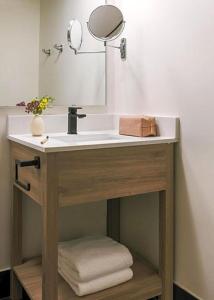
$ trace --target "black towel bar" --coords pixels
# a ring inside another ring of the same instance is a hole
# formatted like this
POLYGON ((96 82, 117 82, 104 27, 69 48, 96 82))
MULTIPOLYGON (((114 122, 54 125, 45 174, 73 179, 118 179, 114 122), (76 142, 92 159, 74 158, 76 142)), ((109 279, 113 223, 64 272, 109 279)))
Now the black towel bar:
POLYGON ((22 188, 27 191, 30 191, 31 187, 30 183, 23 183, 20 181, 19 180, 19 166, 20 168, 33 166, 37 169, 40 169, 40 157, 36 156, 33 160, 24 161, 20 160, 16 160, 15 163, 15 180, 16 184, 20 186, 22 188))

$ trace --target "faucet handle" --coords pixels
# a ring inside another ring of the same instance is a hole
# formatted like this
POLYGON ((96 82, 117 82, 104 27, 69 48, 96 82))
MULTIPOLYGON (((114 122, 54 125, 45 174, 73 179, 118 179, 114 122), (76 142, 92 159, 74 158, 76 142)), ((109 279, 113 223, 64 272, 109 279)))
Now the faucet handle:
POLYGON ((80 109, 82 109, 82 107, 79 107, 74 105, 70 107, 68 107, 68 112, 73 114, 77 114, 77 110, 80 109))
POLYGON ((85 118, 86 116, 86 114, 77 114, 77 117, 81 119, 81 118, 85 118))

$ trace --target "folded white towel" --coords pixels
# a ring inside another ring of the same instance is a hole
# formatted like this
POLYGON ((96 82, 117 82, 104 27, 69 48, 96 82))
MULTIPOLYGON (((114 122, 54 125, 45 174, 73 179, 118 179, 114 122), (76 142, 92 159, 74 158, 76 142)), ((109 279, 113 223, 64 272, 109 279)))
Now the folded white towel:
POLYGON ((108 237, 104 236, 88 236, 83 238, 77 239, 67 242, 63 242, 59 244, 58 251, 59 255, 58 260, 58 266, 61 267, 66 264, 70 271, 69 276, 79 282, 89 281, 96 278, 122 270, 129 268, 133 263, 133 259, 127 247, 124 246, 108 237))
POLYGON ((81 282, 76 281, 71 277, 70 277, 60 268, 58 269, 60 274, 64 279, 71 287, 77 296, 84 296, 90 294, 118 285, 128 281, 129 280, 133 277, 133 273, 131 269, 130 268, 126 269, 110 274, 106 275, 90 281, 86 282, 81 282))

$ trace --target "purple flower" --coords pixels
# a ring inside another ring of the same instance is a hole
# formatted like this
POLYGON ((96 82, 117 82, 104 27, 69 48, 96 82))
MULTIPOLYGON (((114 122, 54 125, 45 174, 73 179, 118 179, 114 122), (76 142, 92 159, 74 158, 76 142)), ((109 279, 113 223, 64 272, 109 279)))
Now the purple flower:
POLYGON ((20 107, 26 106, 26 105, 24 101, 21 102, 16 104, 16 106, 22 106, 20 107))

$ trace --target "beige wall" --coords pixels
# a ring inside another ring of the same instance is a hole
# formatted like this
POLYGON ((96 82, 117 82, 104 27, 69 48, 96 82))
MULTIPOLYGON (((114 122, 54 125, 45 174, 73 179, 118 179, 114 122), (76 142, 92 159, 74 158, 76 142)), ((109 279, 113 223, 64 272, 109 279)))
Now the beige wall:
MULTIPOLYGON (((38 93, 38 73, 39 51, 38 53, 39 34, 40 0, 0 0, 0 37, 1 41, 0 54, 0 106, 6 106, 15 105, 17 102, 33 96, 38 93)), ((14 109, 8 109, 0 108, 0 226, 1 230, 0 239, 0 270, 9 267, 10 235, 10 187, 9 182, 10 178, 9 169, 9 150, 8 143, 6 139, 6 121, 7 113, 15 113, 14 109)))
POLYGON ((14 105, 19 101, 27 99, 37 94, 38 88, 38 71, 39 51, 38 47, 39 39, 40 0, 0 0, 0 38, 1 42, 0 53, 0 105, 9 106, 14 105))
MULTIPOLYGON (((214 263, 213 256, 214 240, 213 236, 214 220, 213 182, 214 176, 214 132, 213 128, 214 96, 213 80, 214 76, 214 2, 210 0, 161 0, 119 0, 113 1, 109 0, 108 3, 116 3, 123 11, 127 22, 124 34, 127 38, 128 46, 128 58, 126 62, 121 62, 116 52, 112 50, 108 61, 109 75, 108 98, 110 107, 117 112, 157 114, 164 115, 178 115, 181 119, 181 142, 177 149, 176 164, 176 202, 175 279, 178 284, 205 300, 214 300, 214 263)), ((138 210, 132 207, 132 201, 126 204, 126 213, 133 211, 132 219, 129 215, 130 232, 134 233, 143 225, 143 240, 140 245, 141 249, 148 257, 148 247, 154 248, 156 242, 152 241, 152 235, 157 233, 154 223, 155 206, 138 202, 138 210), (141 209, 141 220, 137 211, 141 209), (145 247, 145 241, 149 243, 145 247)), ((139 237, 135 233, 131 236, 127 233, 123 238, 133 244, 139 244, 139 237)), ((128 233, 126 222, 125 227, 128 233)))

